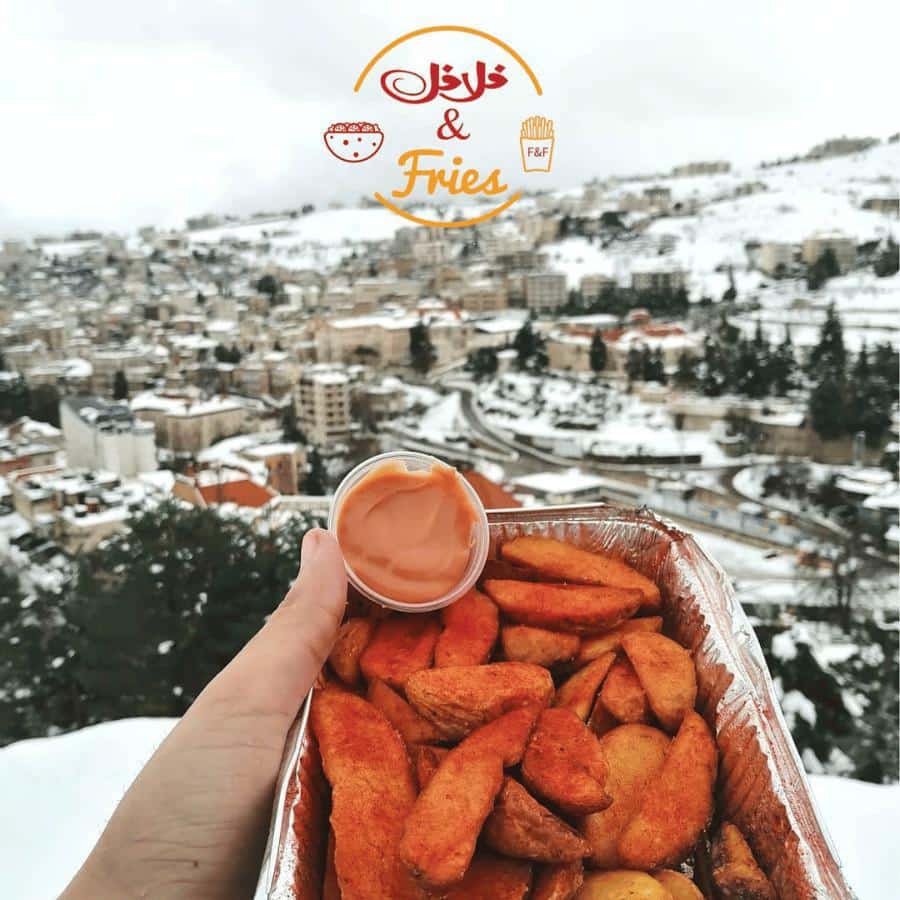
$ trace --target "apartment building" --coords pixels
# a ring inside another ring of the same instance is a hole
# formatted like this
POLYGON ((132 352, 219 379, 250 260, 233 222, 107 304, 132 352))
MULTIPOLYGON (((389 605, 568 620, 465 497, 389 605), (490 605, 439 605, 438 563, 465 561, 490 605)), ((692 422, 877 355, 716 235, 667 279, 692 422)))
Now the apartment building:
POLYGON ((345 441, 350 435, 353 427, 350 404, 350 379, 342 367, 317 365, 306 369, 299 381, 296 399, 296 407, 298 423, 310 442, 324 446, 337 442, 345 441))
POLYGON ((703 175, 721 174, 728 173, 731 169, 731 162, 720 160, 713 161, 696 161, 674 167, 672 171, 672 175, 677 177, 703 175))
POLYGON ((617 283, 615 278, 607 275, 599 274, 585 274, 580 280, 580 291, 583 298, 587 301, 595 301, 609 288, 614 288, 617 283))
POLYGON ((461 309, 467 312, 477 314, 500 311, 506 309, 508 305, 508 297, 506 287, 501 283, 488 280, 470 282, 463 287, 459 294, 458 302, 461 309))
POLYGON ((564 274, 552 272, 534 272, 526 275, 524 279, 525 304, 530 310, 540 311, 555 310, 564 305, 567 299, 566 278, 564 274))
POLYGON ((665 264, 661 265, 649 265, 638 268, 632 271, 632 288, 637 291, 668 291, 673 292, 686 287, 686 274, 684 270, 672 264, 665 264))
POLYGON ((120 476, 133 476, 157 469, 155 437, 153 427, 137 419, 126 404, 109 402, 95 396, 77 395, 64 398, 60 404, 60 417, 68 463, 72 467, 108 471, 120 476))
POLYGON ((883 214, 896 216, 900 215, 900 198, 895 196, 889 197, 884 196, 880 197, 872 197, 865 200, 863 204, 863 209, 883 213, 883 214))
POLYGON ((142 393, 133 398, 130 405, 136 417, 154 427, 159 444, 177 453, 194 454, 220 440, 242 432, 248 417, 247 409, 240 401, 226 397, 214 397, 204 400, 188 397, 142 393))
POLYGON ((771 276, 780 276, 789 272, 794 263, 794 245, 784 242, 768 241, 760 245, 757 256, 757 263, 759 270, 771 276))
POLYGON ((833 252, 841 273, 845 272, 856 263, 856 243, 853 238, 838 232, 820 232, 812 235, 803 241, 801 257, 807 265, 812 265, 829 249, 833 252))

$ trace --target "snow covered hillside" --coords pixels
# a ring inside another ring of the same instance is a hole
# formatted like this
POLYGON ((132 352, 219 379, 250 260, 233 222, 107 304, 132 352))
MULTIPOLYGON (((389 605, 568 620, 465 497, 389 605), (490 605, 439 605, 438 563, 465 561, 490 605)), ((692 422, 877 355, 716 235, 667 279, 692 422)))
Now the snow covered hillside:
MULTIPOLYGON (((66 735, 17 743, 0 751, 0 795, 4 801, 4 814, 0 822, 0 869, 4 896, 21 900, 43 900, 60 892, 88 852, 124 790, 174 724, 172 719, 129 719, 96 726, 66 735)), ((894 862, 900 850, 900 784, 885 787, 825 776, 812 778, 815 794, 850 881, 861 900, 883 900, 893 879, 894 862)))

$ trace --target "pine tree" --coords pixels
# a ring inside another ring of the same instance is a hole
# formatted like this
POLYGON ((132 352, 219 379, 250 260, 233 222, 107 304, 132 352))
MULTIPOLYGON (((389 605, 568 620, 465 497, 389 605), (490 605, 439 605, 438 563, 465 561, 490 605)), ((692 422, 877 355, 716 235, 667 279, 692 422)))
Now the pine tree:
POLYGON ((114 400, 127 400, 129 396, 129 387, 127 379, 124 372, 121 369, 116 371, 114 377, 112 394, 114 400))
POLYGON ((326 473, 323 461, 320 453, 317 447, 312 446, 309 451, 307 459, 307 472, 303 489, 305 494, 313 496, 323 496, 326 492, 326 473))
POLYGON ((890 277, 900 271, 900 252, 897 244, 892 237, 889 237, 884 248, 876 258, 873 266, 874 272, 878 277, 890 277))
POLYGON ((728 381, 728 372, 725 358, 718 343, 707 337, 704 342, 704 351, 699 384, 701 393, 709 397, 718 397, 724 392, 728 381))
POLYGON ((420 374, 427 374, 436 360, 437 354, 434 346, 430 338, 426 324, 420 319, 409 331, 410 358, 413 369, 420 374))
POLYGON ((517 365, 520 370, 527 369, 539 346, 539 340, 534 330, 531 316, 529 316, 517 332, 513 341, 513 347, 516 351, 517 355, 517 365))
POLYGON ((644 372, 644 360, 642 350, 643 349, 633 345, 629 350, 626 358, 625 371, 629 382, 633 381, 642 380, 644 372))
POLYGON ((589 353, 591 370, 596 373, 602 372, 606 367, 608 355, 608 351, 601 332, 595 329, 592 339, 589 353))
POLYGON ((229 361, 229 351, 225 348, 223 344, 219 343, 214 347, 213 354, 217 362, 224 363, 229 361))
POLYGON ((53 384, 39 384, 30 392, 30 401, 29 416, 37 421, 46 422, 56 427, 60 427, 60 414, 59 410, 60 396, 58 389, 53 384))
POLYGON ((827 373, 838 379, 843 379, 845 375, 846 363, 846 351, 843 338, 842 325, 833 303, 828 308, 825 321, 821 329, 818 343, 812 349, 809 356, 807 368, 811 374, 821 376, 827 373))
POLYGON ((284 441, 306 444, 306 437, 299 425, 293 401, 289 400, 282 411, 281 423, 284 441))
POLYGON ((783 397, 796 388, 796 374, 797 364, 789 328, 787 328, 783 339, 769 359, 769 379, 772 389, 777 396, 783 397))
POLYGON ((695 387, 698 379, 697 368, 697 360, 695 356, 686 350, 681 352, 678 358, 676 372, 674 378, 675 384, 679 387, 685 389, 691 389, 695 387))
POLYGON ((469 354, 466 363, 466 369, 472 372, 477 380, 491 377, 496 374, 499 364, 496 348, 490 347, 481 347, 469 354))
POLYGON ((30 409, 30 391, 24 377, 19 373, 15 377, 0 379, 0 421, 11 421, 28 414, 30 409))
POLYGON ((846 393, 843 380, 827 371, 823 378, 812 390, 809 402, 810 421, 813 428, 823 439, 834 439, 845 433, 846 425, 846 393))

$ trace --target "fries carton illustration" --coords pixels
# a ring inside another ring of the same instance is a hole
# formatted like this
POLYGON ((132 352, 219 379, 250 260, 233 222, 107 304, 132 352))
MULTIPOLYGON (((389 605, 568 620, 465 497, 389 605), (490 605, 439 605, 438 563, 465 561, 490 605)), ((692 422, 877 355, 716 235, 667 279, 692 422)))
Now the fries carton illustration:
POLYGON ((551 171, 553 153, 555 140, 553 120, 540 116, 531 116, 522 121, 520 140, 520 145, 523 168, 524 172, 547 172, 551 171))

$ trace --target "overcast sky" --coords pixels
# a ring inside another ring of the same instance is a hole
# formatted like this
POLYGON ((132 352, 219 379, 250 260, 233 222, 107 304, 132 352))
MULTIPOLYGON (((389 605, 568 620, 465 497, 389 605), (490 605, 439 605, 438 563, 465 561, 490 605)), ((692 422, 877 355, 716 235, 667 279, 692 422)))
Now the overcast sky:
MULTIPOLYGON (((124 231, 145 224, 179 225, 186 215, 207 211, 240 213, 351 198, 401 185, 396 153, 408 146, 431 146, 445 103, 410 110, 381 96, 373 77, 356 97, 351 86, 366 60, 389 40, 422 25, 453 23, 479 27, 506 40, 532 65, 545 90, 538 102, 517 68, 506 89, 461 110, 474 138, 463 148, 479 167, 514 163, 516 121, 535 111, 555 119, 559 139, 553 174, 542 185, 572 187, 595 175, 656 170, 696 158, 726 158, 740 164, 801 152, 827 137, 846 133, 885 136, 899 128, 896 100, 897 5, 881 0, 846 2, 791 0, 614 3, 610 0, 434 3, 284 0, 126 0, 0 0, 0 237, 91 226, 124 231), (387 135, 384 151, 368 164, 350 167, 333 160, 323 149, 321 133, 329 123, 358 117, 378 119, 387 135)), ((435 36, 429 45, 408 46, 393 62, 410 66, 444 54, 461 68, 480 56, 492 65, 502 57, 490 47, 435 36)))

